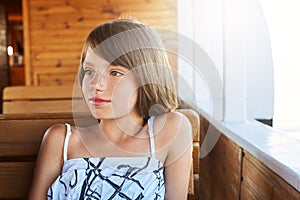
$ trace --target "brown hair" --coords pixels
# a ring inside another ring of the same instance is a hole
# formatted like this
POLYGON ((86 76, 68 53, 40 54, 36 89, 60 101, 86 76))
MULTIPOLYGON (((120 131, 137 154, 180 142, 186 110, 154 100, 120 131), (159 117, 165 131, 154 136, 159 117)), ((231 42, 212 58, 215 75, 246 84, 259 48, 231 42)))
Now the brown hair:
POLYGON ((94 52, 98 54, 113 65, 119 65, 131 69, 135 73, 140 86, 138 89, 138 94, 137 109, 139 114, 145 118, 147 118, 151 115, 156 115, 165 112, 169 112, 178 107, 175 83, 171 67, 170 67, 167 56, 164 49, 163 44, 158 34, 151 28, 137 21, 125 19, 121 19, 105 23, 95 28, 88 36, 83 47, 81 55, 79 77, 81 84, 84 76, 82 65, 85 59, 88 47, 92 48, 94 52), (153 113, 153 107, 154 105, 154 113, 149 114, 151 108, 153 113))

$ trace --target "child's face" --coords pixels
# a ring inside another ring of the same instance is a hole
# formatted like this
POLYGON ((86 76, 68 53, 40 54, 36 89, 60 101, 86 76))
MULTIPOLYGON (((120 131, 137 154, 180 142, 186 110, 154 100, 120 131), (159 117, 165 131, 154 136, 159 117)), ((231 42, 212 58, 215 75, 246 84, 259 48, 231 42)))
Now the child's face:
POLYGON ((137 113, 136 107, 137 97, 138 96, 137 92, 138 86, 136 78, 134 74, 128 69, 122 66, 115 66, 111 65, 104 59, 95 53, 94 53, 90 47, 87 52, 86 57, 83 64, 84 76, 82 83, 82 88, 84 97, 91 112, 95 118, 100 119, 107 119, 118 118, 131 113, 137 113))

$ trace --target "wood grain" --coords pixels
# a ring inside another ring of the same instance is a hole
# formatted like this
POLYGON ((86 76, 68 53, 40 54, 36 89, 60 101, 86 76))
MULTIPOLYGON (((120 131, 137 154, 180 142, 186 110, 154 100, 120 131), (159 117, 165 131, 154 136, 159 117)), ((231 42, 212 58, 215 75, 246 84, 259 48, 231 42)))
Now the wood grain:
MULTIPOLYGON (((227 200, 235 200, 239 199, 240 182, 241 172, 242 149, 233 142, 223 135, 221 135, 218 141, 210 153, 206 157, 202 158, 200 162, 199 177, 199 192, 201 199, 208 200, 227 200)), ((200 141, 202 141, 206 135, 210 124, 207 120, 202 117, 200 119, 200 141)), ((218 130, 211 126, 213 132, 218 130)))
MULTIPOLYGON (((70 1, 64 0, 56 1, 26 0, 22 0, 23 5, 24 23, 25 49, 25 72, 27 85, 61 85, 70 84, 74 81, 78 69, 82 45, 89 32, 100 24, 109 21, 120 18, 135 18, 151 26, 173 30, 177 30, 177 2, 172 0, 142 0, 104 1, 92 0, 88 1, 74 0, 70 1), (53 75, 53 69, 60 71, 66 70, 63 68, 68 68, 73 71, 70 73, 57 73, 53 75), (38 71, 42 68, 48 72, 42 74, 38 71)), ((176 37, 172 37, 168 34, 161 34, 164 41, 176 41, 176 37)), ((172 56, 172 66, 177 65, 176 57, 172 56)))
POLYGON ((241 186, 241 199, 244 200, 255 198, 255 199, 278 200, 286 199, 293 200, 300 199, 300 193, 280 177, 273 172, 246 151, 243 161, 243 180, 241 186))

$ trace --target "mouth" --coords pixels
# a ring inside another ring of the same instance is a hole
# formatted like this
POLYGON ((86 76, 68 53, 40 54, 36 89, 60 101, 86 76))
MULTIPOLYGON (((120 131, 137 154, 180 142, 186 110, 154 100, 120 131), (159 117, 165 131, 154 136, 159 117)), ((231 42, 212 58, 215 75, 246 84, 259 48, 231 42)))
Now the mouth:
POLYGON ((92 105, 97 106, 103 105, 112 102, 109 100, 105 100, 100 98, 92 97, 94 98, 90 98, 89 101, 92 105))

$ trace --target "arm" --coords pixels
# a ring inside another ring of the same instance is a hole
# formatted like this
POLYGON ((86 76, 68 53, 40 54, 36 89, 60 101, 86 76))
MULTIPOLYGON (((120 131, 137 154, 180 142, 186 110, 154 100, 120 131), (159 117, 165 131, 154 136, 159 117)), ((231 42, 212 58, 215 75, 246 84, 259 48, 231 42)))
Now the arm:
POLYGON ((58 176, 60 174, 63 163, 63 146, 65 135, 66 130, 64 125, 54 125, 47 130, 43 138, 40 148, 38 156, 36 162, 34 174, 31 187, 29 194, 29 198, 27 198, 31 200, 35 200, 47 199, 47 192, 49 188, 54 181, 58 176))
POLYGON ((191 126, 189 120, 185 116, 181 115, 181 119, 180 122, 172 122, 174 127, 174 123, 178 124, 177 131, 173 132, 173 133, 177 134, 174 139, 170 145, 168 153, 165 164, 165 186, 166 190, 165 197, 166 200, 172 199, 176 199, 183 200, 187 199, 189 180, 190 176, 190 172, 192 164, 192 131, 191 126))

